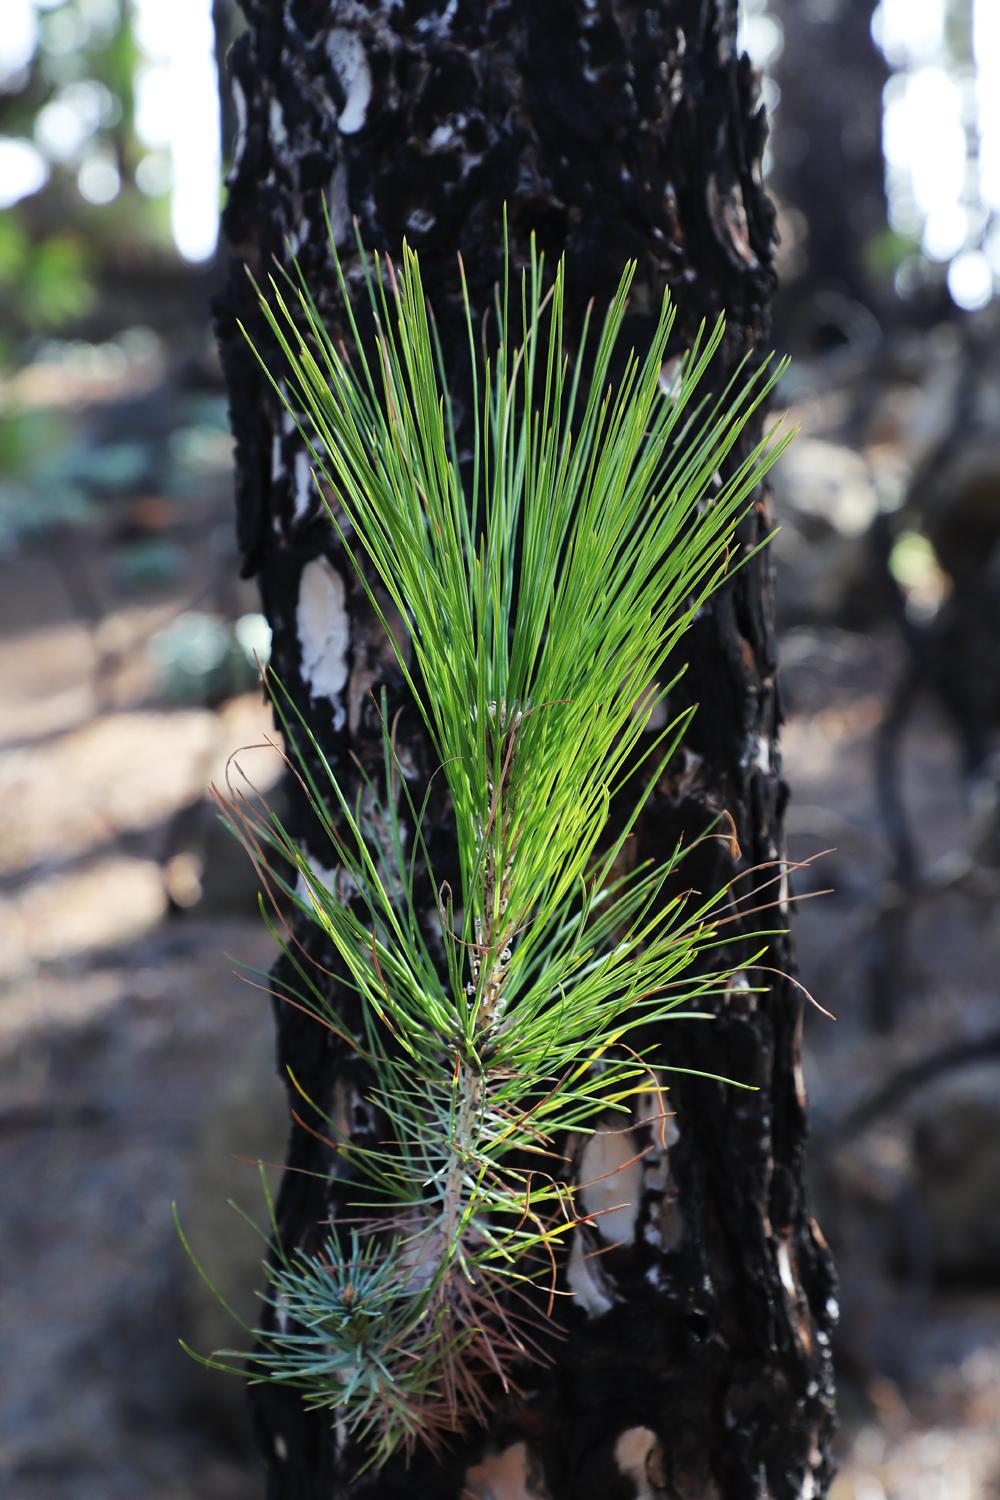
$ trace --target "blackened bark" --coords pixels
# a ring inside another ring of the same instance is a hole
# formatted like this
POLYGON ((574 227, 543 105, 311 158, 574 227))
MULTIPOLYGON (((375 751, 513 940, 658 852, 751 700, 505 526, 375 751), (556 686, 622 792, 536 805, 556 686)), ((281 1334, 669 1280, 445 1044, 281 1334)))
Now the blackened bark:
MULTIPOLYGON (((391 0, 245 0, 249 26, 231 58, 234 84, 246 109, 224 223, 234 262, 217 317, 237 443, 239 534, 248 573, 257 573, 274 635, 274 663, 339 773, 351 779, 351 753, 367 763, 380 754, 379 728, 367 694, 374 682, 404 703, 399 675, 310 489, 304 455, 234 326, 238 316, 263 335, 240 263, 261 272, 291 244, 330 323, 340 318, 325 239, 321 196, 330 195, 335 231, 348 253, 354 214, 367 245, 395 250, 405 234, 417 249, 459 400, 466 354, 454 259, 461 250, 476 308, 487 308, 498 269, 500 204, 509 202, 512 250, 523 255, 532 228, 553 256, 565 251, 576 319, 587 298, 610 293, 628 256, 639 261, 629 333, 641 345, 666 281, 678 298, 678 350, 703 320, 727 310, 726 367, 767 345, 774 217, 759 180, 764 128, 751 69, 735 50, 736 0, 420 0, 402 7, 391 0)), ((626 1245, 577 1264, 559 1313, 567 1331, 554 1371, 533 1375, 529 1400, 498 1403, 491 1433, 470 1433, 440 1465, 425 1456, 354 1483, 356 1458, 324 1415, 305 1415, 295 1394, 259 1387, 253 1403, 273 1500, 330 1500, 334 1496, 547 1496, 554 1500, 648 1496, 792 1499, 823 1494, 828 1480, 831 1419, 830 1328, 836 1309, 830 1260, 804 1200, 805 1105, 799 1063, 802 1002, 786 979, 750 973, 766 996, 736 985, 714 1023, 673 1023, 663 1041, 669 1061, 756 1083, 756 1094, 685 1078, 672 1087, 669 1148, 645 1156, 626 1245)), ((703 842, 690 879, 706 890, 781 853, 784 794, 776 738, 780 718, 768 564, 756 559, 701 616, 686 645, 685 693, 701 707, 640 835, 645 852, 661 851, 728 811, 739 842, 703 842)), ((292 1009, 277 1010, 278 1054, 306 1091, 358 1131, 369 1127, 361 1076, 330 1035, 292 1009)), ((287 1244, 308 1243, 331 1208, 329 1174, 323 1143, 293 1127, 278 1216, 287 1244)), ((431 770, 412 716, 402 731, 416 765, 431 770)), ((751 542, 771 527, 763 495, 746 529, 751 542)), ((777 940, 769 963, 791 971, 789 944, 777 940)), ((300 810, 302 837, 320 863, 326 858, 300 810)), ((774 871, 745 878, 748 891, 774 871)))

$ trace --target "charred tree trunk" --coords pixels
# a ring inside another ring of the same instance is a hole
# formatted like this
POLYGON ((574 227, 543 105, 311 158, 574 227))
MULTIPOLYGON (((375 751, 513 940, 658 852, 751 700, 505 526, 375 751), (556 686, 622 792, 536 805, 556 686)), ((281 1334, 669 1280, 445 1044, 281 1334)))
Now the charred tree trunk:
MULTIPOLYGON (((578 319, 588 297, 610 293, 628 256, 639 261, 630 335, 640 345, 668 282, 678 298, 678 350, 703 320, 727 310, 726 367, 767 345, 774 219, 760 181, 764 125, 751 68, 735 52, 736 0, 422 0, 402 7, 391 0, 244 0, 249 23, 230 60, 243 131, 237 150, 224 226, 234 259, 217 317, 237 445, 239 534, 248 573, 257 573, 274 636, 273 661, 339 773, 381 757, 380 729, 367 694, 374 683, 403 705, 402 685, 365 600, 311 491, 306 456, 236 331, 236 317, 260 328, 241 262, 262 273, 292 245, 331 324, 339 317, 321 206, 329 195, 336 235, 349 254, 354 215, 367 245, 395 250, 405 235, 418 250, 458 397, 466 346, 454 264, 460 249, 477 309, 487 309, 499 267, 500 205, 509 203, 512 251, 522 254, 533 228, 553 258, 564 251, 578 319)), ((770 985, 766 996, 735 987, 714 1023, 674 1023, 668 1031, 669 1061, 756 1083, 754 1094, 691 1078, 673 1084, 668 1142, 613 1184, 630 1201, 622 1246, 585 1260, 600 1239, 580 1243, 563 1282, 575 1295, 559 1305, 567 1337, 521 1404, 498 1398, 492 1431, 470 1433, 443 1464, 424 1456, 355 1482, 357 1459, 324 1415, 307 1415, 293 1392, 258 1387, 253 1406, 273 1500, 324 1500, 363 1492, 376 1497, 702 1497, 791 1499, 825 1493, 831 1420, 830 1331, 836 1308, 830 1260, 804 1200, 806 1118, 800 1067, 801 1000, 788 980, 753 973, 770 985)), ((737 837, 703 842, 691 882, 706 890, 781 854, 784 795, 776 738, 780 719, 768 563, 761 557, 739 572, 689 635, 684 693, 701 708, 640 832, 645 853, 656 853, 728 812, 737 837)), ((360 1072, 331 1035, 292 1009, 277 1007, 278 1056, 310 1094, 357 1132, 371 1128, 360 1072)), ((294 1125, 278 1209, 287 1244, 309 1243, 330 1211, 329 1154, 320 1140, 294 1125)), ((404 707, 403 732, 415 762, 430 771, 421 737, 404 707)), ((751 541, 771 528, 763 495, 747 528, 751 541)), ((777 939, 770 964, 791 971, 789 943, 777 939)), ((301 837, 321 864, 325 858, 300 810, 301 837)), ((449 837, 444 813, 435 832, 442 862, 449 837)))

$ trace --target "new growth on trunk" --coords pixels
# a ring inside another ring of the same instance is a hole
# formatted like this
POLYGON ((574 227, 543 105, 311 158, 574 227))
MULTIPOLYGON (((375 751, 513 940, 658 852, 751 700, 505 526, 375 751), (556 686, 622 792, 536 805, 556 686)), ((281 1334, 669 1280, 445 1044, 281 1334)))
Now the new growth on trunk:
POLYGON ((520 278, 506 272, 479 346, 467 295, 468 389, 448 389, 415 253, 404 245, 399 265, 362 254, 374 333, 345 349, 326 332, 301 273, 274 280, 259 299, 284 365, 261 364, 309 448, 330 523, 353 561, 426 727, 453 814, 459 890, 438 879, 423 830, 429 795, 400 753, 382 699, 383 768, 353 795, 334 771, 289 694, 271 680, 288 755, 332 848, 332 882, 279 821, 235 802, 229 813, 275 899, 272 926, 287 956, 285 998, 339 1034, 366 1070, 366 1098, 381 1126, 364 1142, 310 1099, 310 1124, 335 1151, 344 1208, 330 1225, 320 1254, 284 1247, 272 1212, 267 1318, 247 1358, 251 1379, 293 1386, 367 1448, 371 1464, 487 1420, 495 1387, 515 1392, 557 1339, 557 1248, 589 1215, 572 1183, 573 1143, 631 1116, 637 1096, 652 1094, 663 1117, 665 1064, 649 1039, 669 1017, 712 1017, 698 1005, 728 992, 735 973, 717 958, 734 911, 733 891, 681 892, 675 877, 688 851, 682 845, 653 862, 635 860, 631 832, 692 717, 668 711, 678 676, 657 680, 711 594, 749 554, 735 538, 756 486, 785 444, 769 436, 726 465, 777 375, 764 362, 705 395, 724 325, 701 333, 666 386, 662 370, 674 312, 665 294, 654 334, 642 356, 621 346, 634 267, 627 267, 604 318, 589 315, 572 359, 564 348, 565 275, 561 263, 550 281, 535 246, 520 278), (356 1019, 338 1010, 322 975, 282 916, 282 899, 320 928, 336 956, 339 986, 360 1000, 356 1019), (458 398, 474 411, 472 453, 459 454, 453 409, 458 398), (435 893, 432 923, 421 905, 426 888, 435 893), (394 633, 386 599, 405 625, 394 633))

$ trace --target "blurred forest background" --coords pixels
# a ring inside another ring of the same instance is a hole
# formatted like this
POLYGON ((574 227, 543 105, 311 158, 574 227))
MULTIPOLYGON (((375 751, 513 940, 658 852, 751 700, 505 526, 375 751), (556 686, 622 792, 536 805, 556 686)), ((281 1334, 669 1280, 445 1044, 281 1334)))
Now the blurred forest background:
MULTIPOLYGON (((0 1160, 4 1183, 4 1348, 0 1385, 0 1488, 16 1500, 228 1500, 259 1484, 238 1385, 203 1373, 176 1348, 179 1331, 205 1349, 232 1338, 181 1258, 168 1207, 177 1198, 199 1250, 240 1305, 252 1309, 258 1245, 224 1206, 229 1195, 256 1205, 253 1158, 282 1159, 284 1131, 266 998, 232 978, 227 952, 266 967, 272 946, 256 915, 253 872, 218 824, 206 790, 232 755, 262 794, 277 778, 253 662, 268 646, 254 587, 238 580, 226 411, 209 319, 224 168, 239 124, 218 101, 221 60, 241 21, 231 0, 4 0, 0 62, 0 674, 0 924, 0 1160)), ((1000 964, 997 734, 1000 694, 1000 5, 987 0, 745 0, 744 43, 759 68, 772 123, 768 182, 780 209, 781 271, 774 344, 795 356, 780 399, 802 431, 775 478, 791 855, 834 849, 797 888, 835 887, 795 916, 802 980, 840 1019, 806 1018, 815 1206, 843 1277, 838 1352, 843 1422, 835 1500, 980 1500, 1000 1496, 1000 964)))

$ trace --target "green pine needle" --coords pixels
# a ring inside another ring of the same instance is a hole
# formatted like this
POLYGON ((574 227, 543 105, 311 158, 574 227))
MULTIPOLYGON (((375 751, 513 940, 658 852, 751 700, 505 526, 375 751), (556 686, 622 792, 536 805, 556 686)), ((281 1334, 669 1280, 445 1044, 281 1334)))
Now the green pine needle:
POLYGON ((672 887, 682 850, 622 875, 633 825, 690 721, 690 712, 652 728, 674 684, 660 679, 694 617, 746 553, 736 536, 754 491, 787 442, 772 435, 735 459, 736 446, 781 370, 744 370, 715 398, 704 392, 724 324, 698 335, 668 393, 661 374, 675 316, 667 294, 648 350, 615 361, 635 268, 630 265, 600 326, 589 315, 575 356, 564 350, 565 278, 561 262, 550 283, 535 247, 518 285, 507 263, 490 351, 479 352, 463 273, 470 356, 468 462, 460 463, 453 410, 415 253, 405 245, 398 267, 362 256, 377 337, 344 353, 324 328, 302 278, 273 281, 259 303, 286 363, 265 371, 307 441, 333 526, 391 640, 450 793, 461 890, 439 893, 438 932, 429 935, 417 910, 417 887, 429 868, 418 807, 386 730, 384 784, 364 778, 359 794, 340 783, 289 697, 272 677, 277 716, 341 872, 332 890, 277 818, 230 811, 268 882, 322 930, 338 956, 349 1016, 291 940, 282 940, 296 979, 287 996, 350 1041, 372 1070, 368 1097, 386 1125, 376 1143, 352 1140, 333 1119, 318 1126, 336 1140, 349 1210, 318 1256, 274 1245, 265 1318, 249 1361, 250 1378, 299 1386, 309 1406, 325 1406, 376 1462, 488 1416, 488 1377, 515 1387, 519 1368, 545 1358, 551 1313, 544 1294, 560 1243, 578 1222, 564 1154, 567 1138, 591 1131, 612 1111, 629 1115, 638 1094, 661 1088, 647 1037, 670 1016, 700 1014, 733 976, 712 966, 729 892, 682 898, 672 887), (394 637, 375 594, 377 582, 408 627, 405 642, 394 637), (609 838, 611 801, 630 814, 609 838))

